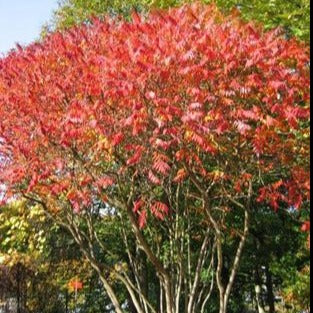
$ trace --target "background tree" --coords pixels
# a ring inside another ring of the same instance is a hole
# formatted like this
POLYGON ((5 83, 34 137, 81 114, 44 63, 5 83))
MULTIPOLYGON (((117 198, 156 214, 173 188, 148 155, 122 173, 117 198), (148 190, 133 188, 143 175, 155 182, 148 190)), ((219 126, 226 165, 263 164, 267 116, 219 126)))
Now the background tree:
MULTIPOLYGON (((310 35, 310 0, 297 0, 291 1, 275 0, 271 1, 261 0, 250 1, 246 0, 241 1, 235 0, 216 0, 215 2, 222 11, 228 13, 235 9, 239 10, 240 14, 244 19, 258 21, 267 29, 271 29, 277 27, 282 27, 288 36, 295 36, 305 41, 309 41, 310 35)), ((55 12, 52 22, 46 27, 45 32, 49 29, 56 29, 63 30, 80 23, 88 21, 93 16, 102 16, 109 13, 113 15, 120 14, 128 16, 133 9, 141 11, 147 11, 151 8, 167 8, 191 2, 187 0, 127 0, 116 0, 112 1, 104 0, 64 0, 60 2, 59 8, 55 12)), ((202 0, 207 4, 213 2, 210 0, 202 0)))
POLYGON ((75 278, 83 281, 84 289, 80 291, 77 306, 83 308, 88 312, 85 306, 94 312, 104 312, 109 302, 103 295, 99 298, 99 293, 103 294, 103 289, 96 274, 89 265, 85 262, 71 236, 49 220, 39 206, 28 206, 25 201, 12 202, 8 207, 2 207, 0 213, 0 230, 1 238, 0 242, 1 270, 0 275, 2 299, 4 304, 15 299, 18 312, 49 313, 68 313, 74 309, 74 293, 69 290, 68 283, 75 278))

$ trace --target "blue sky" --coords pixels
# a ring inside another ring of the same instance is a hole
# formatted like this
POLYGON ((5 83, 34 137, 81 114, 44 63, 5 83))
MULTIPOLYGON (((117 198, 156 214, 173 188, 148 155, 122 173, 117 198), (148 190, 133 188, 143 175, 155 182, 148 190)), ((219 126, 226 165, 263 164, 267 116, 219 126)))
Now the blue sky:
POLYGON ((31 42, 37 39, 39 36, 42 25, 51 18, 53 10, 57 7, 58 0, 0 0, 0 55, 9 51, 10 49, 15 47, 15 43, 17 42, 23 45, 31 42))

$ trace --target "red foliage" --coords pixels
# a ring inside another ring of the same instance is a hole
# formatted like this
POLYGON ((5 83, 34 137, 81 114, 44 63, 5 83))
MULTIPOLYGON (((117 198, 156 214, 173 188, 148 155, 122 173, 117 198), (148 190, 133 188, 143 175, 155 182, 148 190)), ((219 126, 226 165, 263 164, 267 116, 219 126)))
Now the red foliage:
POLYGON ((164 220, 164 217, 168 214, 169 210, 168 206, 161 202, 157 201, 153 203, 151 207, 151 211, 154 216, 161 220, 164 220))
POLYGON ((302 231, 305 232, 310 232, 310 221, 305 221, 307 222, 304 222, 301 228, 302 231))
MULTIPOLYGON (((183 183, 193 175, 206 187, 213 179, 216 184, 224 184, 217 194, 243 196, 247 193, 245 173, 249 172, 249 179, 258 187, 263 184, 259 200, 267 200, 275 209, 283 202, 299 207, 308 197, 309 185, 308 154, 309 86, 309 53, 307 48, 295 40, 285 40, 277 31, 265 32, 252 24, 245 24, 236 17, 223 17, 214 6, 194 5, 152 14, 144 19, 135 14, 133 22, 109 19, 77 27, 67 32, 51 34, 44 41, 13 52, 0 61, 0 183, 5 184, 8 192, 32 192, 41 197, 66 195, 75 210, 79 211, 82 205, 87 206, 95 194, 105 192, 105 199, 110 198, 110 187, 115 192, 114 183, 130 184, 130 178, 137 183, 137 195, 147 191, 147 178, 156 186, 164 182, 183 183)), ((151 212, 161 220, 168 212, 168 208, 156 203, 150 206, 151 212)), ((142 228, 147 221, 147 211, 141 209, 139 223, 142 228)))
POLYGON ((139 215, 138 224, 139 224, 139 228, 142 229, 146 226, 147 220, 147 212, 146 210, 142 210, 139 215))
POLYGON ((144 201, 141 199, 137 200, 134 204, 133 208, 133 212, 136 213, 139 211, 144 204, 144 201))
POLYGON ((69 289, 72 290, 79 290, 83 288, 83 283, 81 281, 73 280, 74 281, 70 281, 68 284, 69 289))

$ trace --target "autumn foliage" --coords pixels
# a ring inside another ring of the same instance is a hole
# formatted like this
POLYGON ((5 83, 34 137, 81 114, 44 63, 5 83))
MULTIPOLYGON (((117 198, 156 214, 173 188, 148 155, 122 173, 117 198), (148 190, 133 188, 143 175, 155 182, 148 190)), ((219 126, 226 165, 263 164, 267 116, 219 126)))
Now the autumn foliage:
POLYGON ((309 142, 309 53, 307 48, 295 40, 287 40, 276 30, 267 33, 250 23, 243 23, 236 16, 223 17, 214 6, 195 5, 175 9, 153 12, 146 18, 133 14, 131 22, 116 19, 94 20, 92 24, 73 28, 68 32, 51 34, 41 43, 35 43, 25 48, 18 48, 0 61, 0 182, 6 186, 6 200, 14 194, 31 195, 45 202, 53 212, 59 212, 66 206, 71 206, 76 213, 84 212, 96 197, 116 207, 121 192, 131 193, 133 211, 138 217, 140 228, 144 227, 149 216, 162 220, 171 213, 170 202, 160 198, 157 188, 166 185, 183 184, 190 180, 198 190, 213 188, 216 199, 244 199, 251 181, 258 201, 267 202, 275 209, 285 205, 299 208, 308 198, 310 185, 308 164, 309 142))
MULTIPOLYGON (((27 203, 38 205, 56 223, 69 231, 82 253, 99 277, 109 299, 117 313, 124 312, 125 296, 113 290, 123 286, 138 313, 157 312, 205 312, 207 304, 218 303, 220 313, 227 313, 245 244, 249 237, 249 230, 258 225, 258 210, 268 213, 267 205, 276 210, 309 208, 309 147, 310 55, 307 47, 294 39, 288 40, 277 30, 266 32, 252 23, 243 23, 238 16, 222 16, 216 7, 193 4, 166 11, 155 11, 144 17, 134 13, 131 22, 118 18, 99 19, 64 32, 51 34, 43 41, 24 48, 19 47, 0 61, 0 188, 4 190, 4 201, 24 197, 27 203), (141 282, 149 281, 139 273, 143 259, 152 277, 153 297, 143 291, 141 282), (155 296, 161 299, 159 308, 155 309, 155 296)), ((305 221, 301 230, 309 231, 310 223, 305 221)))

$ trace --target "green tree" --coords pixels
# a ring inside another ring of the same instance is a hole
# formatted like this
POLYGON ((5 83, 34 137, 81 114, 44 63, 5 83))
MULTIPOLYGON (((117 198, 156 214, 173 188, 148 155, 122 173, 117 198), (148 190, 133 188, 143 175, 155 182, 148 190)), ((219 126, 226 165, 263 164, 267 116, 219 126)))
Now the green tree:
POLYGON ((18 312, 49 313, 67 313, 74 308, 74 294, 68 287, 69 281, 75 278, 83 282, 84 288, 80 291, 77 306, 86 311, 83 312, 104 312, 109 302, 103 295, 103 289, 96 274, 89 265, 82 257, 71 236, 47 217, 39 206, 30 206, 24 201, 16 201, 0 208, 0 287, 1 291, 0 296, 4 304, 9 297, 16 300, 18 312), (86 304, 93 311, 87 311, 86 304), (102 295, 99 300, 99 293, 102 295))
MULTIPOLYGON (((266 29, 271 29, 276 27, 280 27, 285 31, 288 36, 295 36, 305 41, 309 41, 310 33, 310 0, 252 0, 215 0, 220 9, 226 13, 230 12, 234 9, 238 10, 244 19, 257 21, 263 24, 266 29)), ((167 8, 180 5, 187 2, 192 2, 189 0, 87 0, 62 0, 59 7, 55 12, 52 21, 46 29, 55 30, 53 29, 63 30, 80 23, 89 21, 91 17, 102 16, 108 14, 114 15, 121 14, 125 16, 129 16, 130 11, 134 9, 140 11, 147 11, 153 8, 167 8)), ((215 2, 213 0, 201 0, 205 3, 215 2)))
POLYGON ((51 306, 55 309, 58 307, 62 307, 58 297, 60 291, 52 278, 51 271, 53 264, 48 262, 50 251, 48 243, 48 238, 53 235, 53 231, 46 232, 47 222, 43 211, 38 207, 31 207, 27 205, 25 201, 14 201, 7 206, 0 208, 0 250, 1 264, 7 270, 1 274, 1 280, 11 282, 11 289, 9 286, 3 287, 9 297, 16 298, 17 312, 25 312, 30 309, 33 312, 50 312, 51 306))

